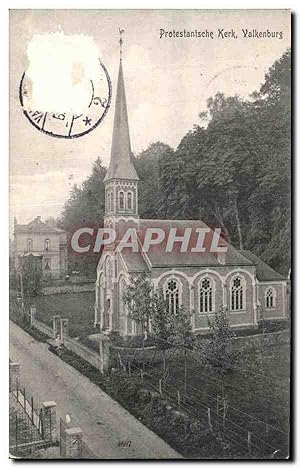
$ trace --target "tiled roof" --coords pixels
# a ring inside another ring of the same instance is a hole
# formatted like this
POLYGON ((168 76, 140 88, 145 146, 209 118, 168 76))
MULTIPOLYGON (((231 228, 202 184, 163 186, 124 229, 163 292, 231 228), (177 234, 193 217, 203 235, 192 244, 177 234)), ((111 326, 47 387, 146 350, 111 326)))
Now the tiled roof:
POLYGON ((16 224, 15 227, 15 233, 20 234, 49 234, 54 233, 58 234, 65 233, 65 231, 53 227, 49 225, 42 221, 41 221, 40 217, 38 217, 34 219, 34 220, 27 224, 16 224))
POLYGON ((136 273, 141 272, 149 270, 148 269, 147 265, 143 257, 141 252, 137 252, 137 253, 131 251, 127 248, 126 248, 122 250, 121 255, 122 258, 125 263, 127 268, 130 273, 136 273))
POLYGON ((260 281, 275 281, 286 280, 283 276, 268 265, 262 260, 254 254, 248 250, 241 250, 242 255, 249 259, 255 266, 256 267, 256 271, 257 279, 260 281))
MULTIPOLYGON (((223 245, 227 245, 228 249, 224 256, 224 262, 220 263, 216 253, 210 252, 207 245, 207 252, 199 253, 192 253, 190 247, 187 252, 180 252, 180 243, 175 243, 172 252, 166 252, 166 240, 162 243, 150 246, 149 251, 144 254, 153 268, 197 267, 203 267, 237 266, 250 266, 254 263, 239 252, 239 251, 229 244, 224 239, 220 239, 223 245)), ((147 228, 151 227, 160 228, 168 234, 171 228, 177 228, 177 235, 183 232, 183 228, 192 228, 192 232, 195 233, 197 228, 207 228, 206 224, 200 221, 190 220, 153 220, 141 219, 139 225, 139 230, 138 235, 143 245, 143 236, 147 228)), ((147 262, 141 253, 134 253, 128 248, 122 250, 122 256, 126 264, 129 271, 142 271, 148 268, 147 262)))

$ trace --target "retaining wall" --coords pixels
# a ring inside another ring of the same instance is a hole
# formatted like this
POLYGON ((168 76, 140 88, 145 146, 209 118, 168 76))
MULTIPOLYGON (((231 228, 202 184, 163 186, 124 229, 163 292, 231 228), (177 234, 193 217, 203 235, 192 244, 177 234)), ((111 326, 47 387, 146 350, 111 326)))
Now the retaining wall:
POLYGON ((45 334, 47 336, 51 338, 54 338, 54 334, 53 329, 42 322, 38 321, 39 320, 34 319, 33 324, 32 322, 33 327, 45 334))
POLYGON ((64 343, 63 343, 66 348, 73 352, 94 367, 100 370, 102 369, 102 365, 100 355, 90 349, 84 345, 68 337, 64 337, 64 343))

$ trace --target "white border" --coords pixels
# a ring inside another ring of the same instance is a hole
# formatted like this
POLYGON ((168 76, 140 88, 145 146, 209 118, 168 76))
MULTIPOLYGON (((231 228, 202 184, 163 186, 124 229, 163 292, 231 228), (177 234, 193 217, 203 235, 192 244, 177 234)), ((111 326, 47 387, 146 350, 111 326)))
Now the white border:
MULTIPOLYGON (((284 1, 276 0, 268 1, 254 0, 241 2, 237 1, 216 1, 212 0, 199 2, 195 0, 175 1, 157 0, 133 1, 123 2, 115 0, 90 1, 86 2, 74 0, 70 2, 54 0, 50 2, 33 1, 29 2, 19 0, 10 2, 3 0, 0 7, 1 18, 0 43, 4 49, 0 55, 1 59, 0 88, 0 99, 2 111, 2 119, 0 127, 2 134, 0 138, 1 146, 1 159, 2 167, 0 172, 1 182, 1 195, 0 200, 1 206, 2 222, 7 227, 1 230, 2 261, 1 266, 2 309, 1 324, 2 370, 1 374, 2 380, 1 390, 2 402, 8 402, 8 229, 8 152, 8 92, 9 88, 8 79, 8 9, 33 8, 59 8, 86 9, 141 8, 161 8, 228 9, 248 9, 290 8, 298 17, 300 10, 299 2, 295 0, 284 1)), ((2 468, 9 465, 13 462, 8 459, 8 408, 2 408, 0 458, 2 468)), ((299 215, 300 199, 299 184, 295 184, 295 205, 298 215, 295 227, 295 241, 298 237, 300 219, 299 215)), ((298 154, 295 141, 294 153, 296 174, 298 181, 300 174, 300 166, 297 162, 298 154)), ((299 31, 294 31, 295 41, 293 45, 294 51, 299 49, 299 31)), ((297 327, 294 331, 295 336, 300 336, 299 323, 294 312, 293 320, 297 327)), ((300 107, 300 100, 298 91, 294 104, 295 113, 300 107)), ((295 423, 300 420, 300 405, 296 405, 295 423)), ((299 120, 295 122, 294 135, 300 135, 299 120)), ((219 462, 206 462, 201 459, 201 465, 214 466, 219 462)), ((298 249, 295 249, 296 264, 300 264, 300 254, 298 249)), ((299 440, 295 436, 294 445, 294 452, 297 459, 297 448, 299 440)), ((299 361, 299 340, 295 339, 296 354, 299 361)), ((300 285, 298 282, 300 275, 295 280, 294 290, 299 290, 300 285)), ((295 77, 299 66, 299 59, 294 63, 295 71, 295 77)), ((298 297, 296 297, 294 310, 299 310, 298 297)), ((36 465, 38 461, 31 462, 27 461, 27 466, 36 465)), ((157 466, 163 462, 151 462, 150 465, 157 466)), ((258 462, 249 462, 248 466, 256 466, 258 462)), ((58 461, 55 466, 65 466, 62 462, 58 461)), ((88 462, 81 461, 81 465, 88 466, 88 462)), ((122 466, 122 462, 114 462, 118 466, 122 466)), ((298 20, 294 17, 294 27, 298 20)), ((236 466, 244 462, 235 462, 236 466)), ((294 396, 298 394, 295 388, 294 396)), ((108 462, 100 461, 104 465, 108 462)))

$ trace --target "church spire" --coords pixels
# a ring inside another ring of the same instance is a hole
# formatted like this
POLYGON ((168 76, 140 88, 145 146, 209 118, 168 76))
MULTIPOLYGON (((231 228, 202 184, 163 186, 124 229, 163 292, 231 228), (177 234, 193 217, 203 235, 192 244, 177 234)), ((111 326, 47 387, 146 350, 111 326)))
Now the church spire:
POLYGON ((125 31, 120 29, 120 38, 119 42, 120 46, 120 61, 116 97, 114 121, 110 163, 104 182, 108 181, 112 179, 139 180, 138 176, 135 169, 132 160, 127 109, 125 89, 122 62, 122 46, 123 42, 122 35, 125 31))

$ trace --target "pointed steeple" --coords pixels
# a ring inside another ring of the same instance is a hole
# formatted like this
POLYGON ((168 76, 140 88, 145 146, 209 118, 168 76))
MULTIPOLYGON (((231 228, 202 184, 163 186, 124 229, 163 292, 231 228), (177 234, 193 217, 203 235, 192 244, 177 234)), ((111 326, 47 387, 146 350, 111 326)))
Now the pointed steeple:
MULTIPOLYGON (((114 121, 112 142, 110 163, 104 182, 114 179, 133 180, 138 181, 139 179, 133 164, 131 156, 131 149, 130 140, 128 119, 126 99, 122 63, 122 56, 120 50, 120 61, 118 78, 116 99, 114 121)), ((119 45, 123 45, 121 41, 119 45)))

